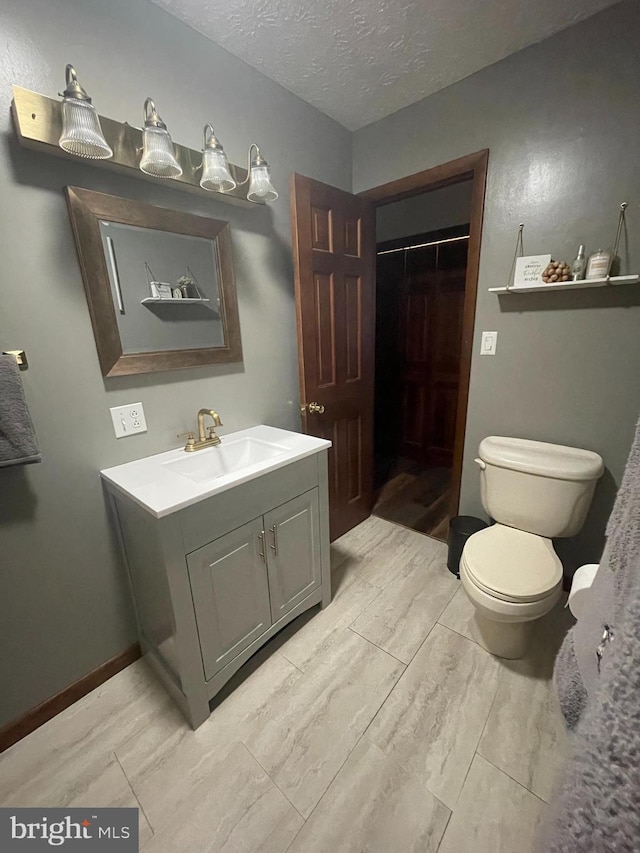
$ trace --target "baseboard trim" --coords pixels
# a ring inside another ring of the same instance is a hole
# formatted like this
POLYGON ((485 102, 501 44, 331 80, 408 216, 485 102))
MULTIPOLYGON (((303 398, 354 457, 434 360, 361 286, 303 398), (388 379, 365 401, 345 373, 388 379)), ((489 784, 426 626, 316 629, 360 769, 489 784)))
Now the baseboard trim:
POLYGON ((53 696, 28 711, 24 714, 0 728, 0 753, 7 749, 80 699, 141 657, 140 645, 136 643, 131 646, 53 696))

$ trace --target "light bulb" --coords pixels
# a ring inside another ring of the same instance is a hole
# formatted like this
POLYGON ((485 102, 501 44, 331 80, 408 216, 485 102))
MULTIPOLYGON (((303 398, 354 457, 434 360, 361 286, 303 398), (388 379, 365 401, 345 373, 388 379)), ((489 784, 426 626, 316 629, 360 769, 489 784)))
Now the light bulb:
POLYGON ((236 183, 231 174, 227 158, 223 148, 215 136, 211 124, 206 124, 204 130, 204 140, 202 170, 200 185, 204 190, 223 192, 229 192, 236 187, 236 183))
POLYGON ((62 109, 63 128, 59 141, 59 146, 64 150, 77 156, 93 159, 108 159, 114 155, 103 134, 97 112, 92 104, 91 99, 78 81, 76 71, 72 65, 66 65, 66 88, 63 94, 62 109))
POLYGON ((173 179, 182 176, 183 170, 175 156, 174 146, 170 135, 164 123, 159 116, 152 99, 147 98, 144 105, 145 123, 143 131, 143 151, 140 166, 141 171, 154 177, 173 179))
POLYGON ((251 161, 250 170, 249 186, 247 194, 247 200, 257 202, 268 202, 273 201, 278 198, 278 194, 275 189, 271 181, 270 170, 267 162, 262 156, 258 147, 256 145, 256 154, 251 161))

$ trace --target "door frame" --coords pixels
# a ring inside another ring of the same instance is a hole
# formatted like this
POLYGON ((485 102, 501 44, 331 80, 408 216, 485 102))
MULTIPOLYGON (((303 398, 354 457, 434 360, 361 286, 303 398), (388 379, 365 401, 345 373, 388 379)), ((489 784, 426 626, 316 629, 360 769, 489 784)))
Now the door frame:
POLYGON ((458 515, 468 406, 469 386, 474 334, 480 255, 489 149, 488 148, 359 193, 361 197, 370 201, 378 207, 468 180, 472 180, 472 193, 470 219, 470 229, 465 286, 461 350, 453 461, 451 495, 451 515, 458 515))

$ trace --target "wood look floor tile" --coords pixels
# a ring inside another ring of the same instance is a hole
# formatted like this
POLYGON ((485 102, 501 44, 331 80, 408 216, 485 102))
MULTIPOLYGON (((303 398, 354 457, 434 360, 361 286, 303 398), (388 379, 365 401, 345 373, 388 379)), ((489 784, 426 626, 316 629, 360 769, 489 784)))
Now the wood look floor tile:
POLYGON ((70 805, 82 793, 90 790, 106 771, 110 778, 116 779, 119 773, 110 770, 115 760, 113 753, 116 747, 145 729, 153 728, 154 720, 172 706, 171 700, 143 661, 137 661, 0 755, 1 805, 70 805))
POLYGON ((222 759, 244 737, 263 726, 272 714, 272 709, 281 692, 291 686, 302 675, 293 665, 276 653, 271 656, 217 706, 203 725, 193 732, 176 707, 159 719, 154 726, 126 742, 117 751, 117 756, 153 827, 161 823, 166 814, 187 805, 216 770, 222 759))
POLYGON ((479 641, 478 631, 475 628, 475 612, 474 608, 463 589, 460 581, 457 581, 458 585, 457 591, 448 605, 438 619, 440 624, 462 635, 475 642, 479 641))
POLYGON ((271 718, 264 719, 244 741, 252 754, 304 817, 308 817, 405 668, 398 661, 348 629, 344 629, 340 642, 335 644, 299 679, 281 692, 279 699, 271 709, 271 718))
POLYGON ((429 552, 430 539, 416 532, 376 517, 372 516, 332 544, 335 549, 345 555, 340 564, 345 575, 357 575, 359 579, 382 589, 405 568, 412 557, 429 552))
POLYGON ((533 853, 536 849, 536 839, 546 807, 543 802, 480 756, 476 756, 474 760, 440 846, 439 853, 519 853, 533 853))
POLYGON ((472 760, 497 689, 498 665, 495 659, 476 644, 440 625, 436 625, 406 670, 404 674, 367 731, 368 737, 395 760, 417 776, 430 791, 449 807, 453 808, 472 760))
MULTIPOLYGON (((179 808, 165 812, 162 820, 154 828, 154 836, 144 849, 146 853, 176 853, 181 850, 201 853, 284 853, 304 821, 242 744, 234 745, 196 786, 191 788, 191 795, 179 808)), ((182 781, 175 779, 174 784, 179 785, 182 781)))
POLYGON ((544 800, 549 801, 560 769, 564 764, 567 748, 566 730, 551 680, 554 660, 562 640, 573 620, 561 606, 556 606, 552 612, 535 624, 532 645, 526 657, 520 660, 502 662, 498 691, 478 749, 485 758, 544 800))
POLYGON ((450 813, 449 809, 426 790, 417 779, 387 756, 364 736, 358 743, 315 810, 296 838, 288 853, 378 853, 397 851, 404 853, 435 853, 446 826, 450 813))
POLYGON ((502 674, 495 701, 478 749, 478 753, 542 799, 549 801, 559 772, 566 758, 567 742, 564 724, 552 684, 544 680, 533 678, 514 670, 505 669, 502 674))
POLYGON ((282 630, 276 639, 279 652, 299 669, 304 671, 313 664, 318 655, 324 654, 331 645, 342 636, 344 629, 349 626, 372 601, 382 594, 379 588, 363 581, 357 576, 344 576, 344 569, 342 565, 334 575, 334 596, 329 606, 321 610, 318 608, 303 615, 282 630))
POLYGON ((151 838, 152 830, 140 805, 114 753, 101 753, 80 758, 79 754, 60 763, 48 761, 34 779, 26 779, 12 791, 5 787, 3 774, 0 766, 0 788, 3 792, 0 798, 0 807, 28 807, 73 808, 77 807, 98 808, 126 807, 139 809, 139 841, 141 846, 151 838))
POLYGON ((446 548, 439 543, 430 542, 424 556, 412 559, 401 576, 391 581, 384 590, 363 612, 352 624, 352 629, 405 663, 409 663, 447 605, 456 592, 458 582, 446 568, 446 548))

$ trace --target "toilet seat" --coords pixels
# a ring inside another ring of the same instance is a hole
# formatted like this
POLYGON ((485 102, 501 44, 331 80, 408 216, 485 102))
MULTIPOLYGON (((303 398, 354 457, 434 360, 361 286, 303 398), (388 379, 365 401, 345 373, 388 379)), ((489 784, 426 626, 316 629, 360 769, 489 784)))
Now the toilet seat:
POLYGON ((467 578, 478 588, 491 597, 507 602, 522 603, 539 601, 555 594, 562 580, 562 565, 549 539, 502 525, 496 524, 471 536, 466 542, 461 559, 467 578))

